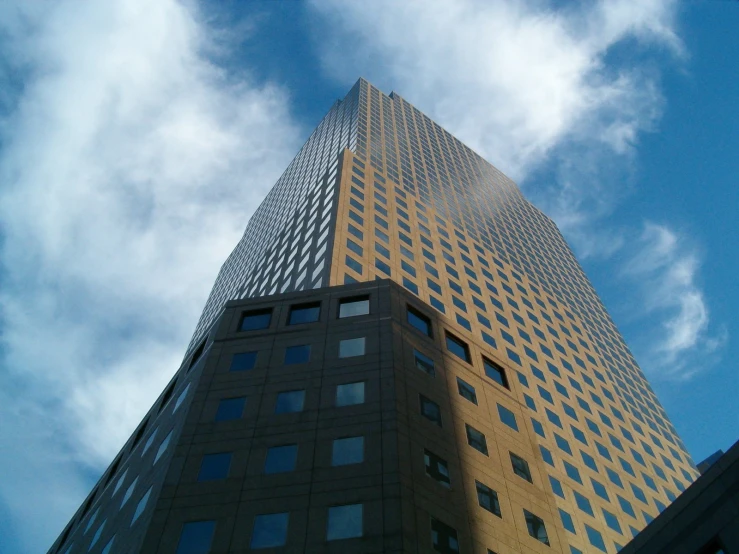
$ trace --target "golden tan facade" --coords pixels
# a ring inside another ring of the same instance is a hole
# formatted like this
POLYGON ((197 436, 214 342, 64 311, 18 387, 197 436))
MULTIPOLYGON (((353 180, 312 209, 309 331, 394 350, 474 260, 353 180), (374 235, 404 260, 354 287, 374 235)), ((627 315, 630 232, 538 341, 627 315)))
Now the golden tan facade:
MULTIPOLYGON (((330 281, 331 285, 385 278, 394 279, 438 311, 447 327, 479 353, 472 365, 457 364, 459 375, 483 385, 488 406, 473 406, 458 394, 453 401, 458 418, 483 420, 497 448, 504 451, 510 444, 536 458, 534 486, 522 486, 521 480, 500 469, 500 461, 484 460, 477 468, 501 487, 499 491, 521 516, 521 507, 531 503, 546 507, 547 522, 570 527, 561 552, 614 552, 647 524, 698 474, 622 339, 554 224, 523 198, 513 184, 493 169, 485 176, 460 160, 477 156, 395 94, 389 98, 368 84, 360 106, 360 153, 363 136, 371 159, 346 149, 341 165, 338 208, 330 281), (483 378, 482 356, 506 369, 508 389, 483 378), (508 407, 517 417, 519 432, 501 425, 492 401, 508 407), (415 179, 420 171, 446 173, 447 185, 422 187, 415 179), (416 143, 434 145, 415 149, 422 155, 404 153, 397 135, 411 135, 415 129, 416 143), (405 170, 399 179, 396 160, 402 159, 405 170), (486 227, 497 231, 497 241, 483 231, 486 227)), ((496 536, 520 537, 522 521, 489 519, 496 536)), ((499 552, 519 552, 501 544, 499 552)))

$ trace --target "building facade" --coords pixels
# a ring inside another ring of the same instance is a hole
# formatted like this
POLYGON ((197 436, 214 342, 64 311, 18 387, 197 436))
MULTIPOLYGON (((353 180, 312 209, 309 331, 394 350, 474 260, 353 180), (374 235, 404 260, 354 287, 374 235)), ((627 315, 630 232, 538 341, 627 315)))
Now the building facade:
POLYGON ((275 552, 617 552, 699 475, 684 446, 608 314, 555 224, 525 199, 512 181, 394 92, 389 97, 362 79, 330 110, 251 219, 239 244, 223 265, 194 334, 183 366, 51 549, 50 553, 103 552, 244 552, 272 547, 275 552), (354 317, 341 317, 343 302, 360 298, 354 317), (357 394, 361 384, 363 402, 342 406, 341 394, 357 394), (361 354, 341 356, 343 334, 351 343, 361 354), (296 413, 279 411, 294 401, 301 405, 296 413), (337 463, 333 456, 348 455, 352 463, 337 463), (220 421, 221 410, 239 417, 220 421))

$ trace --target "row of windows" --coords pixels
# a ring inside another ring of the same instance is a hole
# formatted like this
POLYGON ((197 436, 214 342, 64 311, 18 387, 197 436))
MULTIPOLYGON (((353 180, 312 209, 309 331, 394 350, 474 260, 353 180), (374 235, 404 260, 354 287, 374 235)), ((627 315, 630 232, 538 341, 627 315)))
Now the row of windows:
MULTIPOLYGON (((363 503, 355 503, 328 507, 326 515, 325 541, 333 541, 360 538, 365 535, 365 512, 363 503)), ((254 518, 249 549, 277 548, 287 545, 291 512, 257 514, 254 518)), ((217 525, 216 520, 186 521, 181 531, 176 554, 206 554, 210 551, 217 525)), ((430 517, 431 534, 430 541, 434 551, 446 554, 460 554, 458 531, 437 518, 430 517)), ((523 513, 529 535, 546 545, 550 544, 544 522, 541 518, 524 509, 523 513)), ((492 490, 477 482, 478 500, 483 508, 494 511, 498 498, 491 495, 492 490)))
MULTIPOLYGON (((316 322, 320 320, 321 302, 312 302, 308 303, 291 305, 287 321, 287 325, 296 325, 316 322)), ((242 315, 239 327, 239 331, 249 331, 267 329, 271 325, 272 313, 272 308, 245 311, 242 315)), ((345 318, 369 314, 369 296, 364 296, 341 299, 339 303, 338 318, 345 318)))

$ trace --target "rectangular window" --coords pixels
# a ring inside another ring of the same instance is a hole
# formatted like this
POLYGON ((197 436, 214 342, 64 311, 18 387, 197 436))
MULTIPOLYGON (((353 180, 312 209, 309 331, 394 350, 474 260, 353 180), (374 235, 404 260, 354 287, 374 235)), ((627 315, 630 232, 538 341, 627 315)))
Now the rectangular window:
POLYGON ((339 506, 333 506, 328 509, 327 528, 326 540, 329 541, 356 538, 363 536, 363 503, 339 506))
POLYGON ((446 346, 448 350, 467 363, 471 363, 471 359, 468 345, 460 339, 459 339, 448 333, 446 335, 446 346))
POLYGON ((304 404, 305 390, 295 390, 291 391, 282 392, 278 394, 275 406, 275 413, 287 413, 302 412, 304 404))
POLYGON ((560 481, 554 477, 550 475, 549 479, 552 490, 556 495, 564 499, 565 497, 564 491, 560 481))
POLYGON ((498 411, 501 422, 513 429, 513 430, 518 431, 518 428, 516 420, 515 415, 512 411, 499 404, 497 404, 498 411))
POLYGON ((288 321, 288 325, 304 324, 318 321, 320 316, 320 302, 303 304, 291 306, 288 321))
POLYGON ((559 511, 562 522, 566 530, 576 535, 576 530, 574 524, 574 522, 571 515, 563 509, 559 508, 559 511))
POLYGON ((289 512, 284 513, 262 514, 255 517, 253 530, 250 545, 251 549, 278 547, 286 545, 289 522, 289 512))
POLYGON ((252 351, 250 352, 237 353, 233 355, 229 371, 245 371, 253 369, 255 365, 257 357, 257 351, 252 351))
POLYGON ((467 438, 468 444, 483 454, 488 456, 488 450, 485 435, 467 424, 465 424, 467 438))
POLYGON ((475 388, 471 385, 460 378, 458 376, 456 380, 457 381, 458 391, 460 395, 468 400, 477 406, 477 398, 475 388))
POLYGON ((264 470, 264 474, 272 474, 290 472, 294 471, 296 465, 298 448, 297 444, 276 446, 268 448, 265 459, 264 470))
POLYGON ((296 345, 285 348, 284 365, 290 365, 310 362, 311 349, 311 345, 296 345))
POLYGON ((407 305, 407 322, 424 334, 430 337, 432 336, 432 331, 431 322, 429 318, 417 310, 407 305))
POLYGON ((595 516, 594 515, 591 504, 589 500, 581 494, 576 491, 573 491, 576 503, 579 509, 584 512, 591 516, 595 516))
POLYGON ((391 270, 390 266, 378 258, 375 258, 375 267, 381 271, 382 272, 389 276, 391 275, 391 270))
POLYGON ((267 309, 255 310, 244 312, 242 315, 239 327, 239 331, 249 331, 253 330, 266 329, 270 326, 271 321, 272 309, 268 307, 267 309))
POLYGON ((348 237, 347 240, 347 248, 359 256, 363 256, 363 248, 350 239, 348 237))
POLYGON ((227 479, 231 463, 232 453, 227 453, 207 454, 203 456, 199 473, 197 479, 198 482, 227 479))
POLYGON ((508 389, 509 389, 508 381, 503 368, 497 364, 483 357, 483 362, 485 373, 488 377, 496 382, 500 385, 508 389))
POLYGON ((417 350, 414 349, 414 356, 415 366, 422 371, 433 377, 435 374, 435 368, 433 359, 430 358, 417 350))
POLYGON ((427 475, 446 488, 451 488, 451 483, 447 462, 443 459, 428 450, 424 450, 424 460, 427 475))
POLYGON ((535 539, 547 545, 550 545, 544 522, 541 518, 524 509, 523 511, 529 535, 535 539))
POLYGON ((475 480, 478 501, 479 505, 483 508, 499 517, 502 517, 497 493, 485 485, 475 480))
POLYGON ((567 461, 564 461, 565 472, 570 478, 579 483, 582 484, 582 480, 578 469, 567 461))
POLYGON ((223 421, 236 420, 241 418, 246 404, 246 397, 237 397, 233 398, 220 399, 215 418, 216 422, 223 421))
POLYGON ((369 303, 369 297, 367 296, 360 297, 344 298, 339 301, 339 318, 345 318, 369 314, 370 310, 369 303))
POLYGON ((340 340, 339 345, 339 358, 345 358, 361 356, 365 354, 365 337, 357 337, 359 338, 340 340))
POLYGON ((528 462, 519 456, 509 451, 510 458, 512 465, 513 472, 520 477, 533 484, 533 482, 528 462))
POLYGON ((216 525, 216 521, 193 521, 184 523, 181 531, 176 554, 189 554, 193 552, 192 545, 195 544, 199 546, 199 552, 209 552, 216 525))
POLYGON ((362 381, 358 382, 345 384, 341 384, 336 387, 336 394, 335 405, 338 407, 361 404, 364 403, 365 393, 365 383, 362 381))
POLYGON ((347 255, 345 259, 345 262, 347 266, 348 267, 357 273, 361 275, 363 271, 363 268, 361 264, 357 261, 352 258, 348 255, 347 255))
POLYGON ((431 531, 432 545, 435 551, 445 554, 460 554, 457 531, 453 528, 438 520, 432 517, 431 520, 431 531))
POLYGON ((610 528, 619 533, 623 533, 619 522, 615 514, 612 513, 605 509, 602 510, 607 525, 610 528))
POLYGON ((420 401, 420 408, 422 415, 440 427, 442 427, 442 418, 440 408, 437 403, 422 395, 419 395, 420 401))
POLYGON ((590 544, 603 552, 607 552, 604 540, 600 532, 585 524, 585 528, 590 544))
POLYGON ((361 463, 364 459, 364 436, 358 436, 356 437, 347 437, 334 440, 332 448, 332 466, 340 466, 361 463))

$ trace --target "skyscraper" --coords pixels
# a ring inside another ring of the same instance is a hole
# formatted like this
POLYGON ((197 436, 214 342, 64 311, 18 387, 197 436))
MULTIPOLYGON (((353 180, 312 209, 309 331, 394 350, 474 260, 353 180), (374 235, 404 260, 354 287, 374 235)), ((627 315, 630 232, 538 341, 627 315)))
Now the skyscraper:
POLYGON ((250 220, 240 242, 223 265, 180 369, 51 549, 50 553, 105 552, 242 552, 273 547, 275 552, 615 552, 693 481, 698 473, 662 407, 555 224, 525 199, 511 180, 395 93, 388 96, 360 79, 344 99, 335 103, 250 220))

